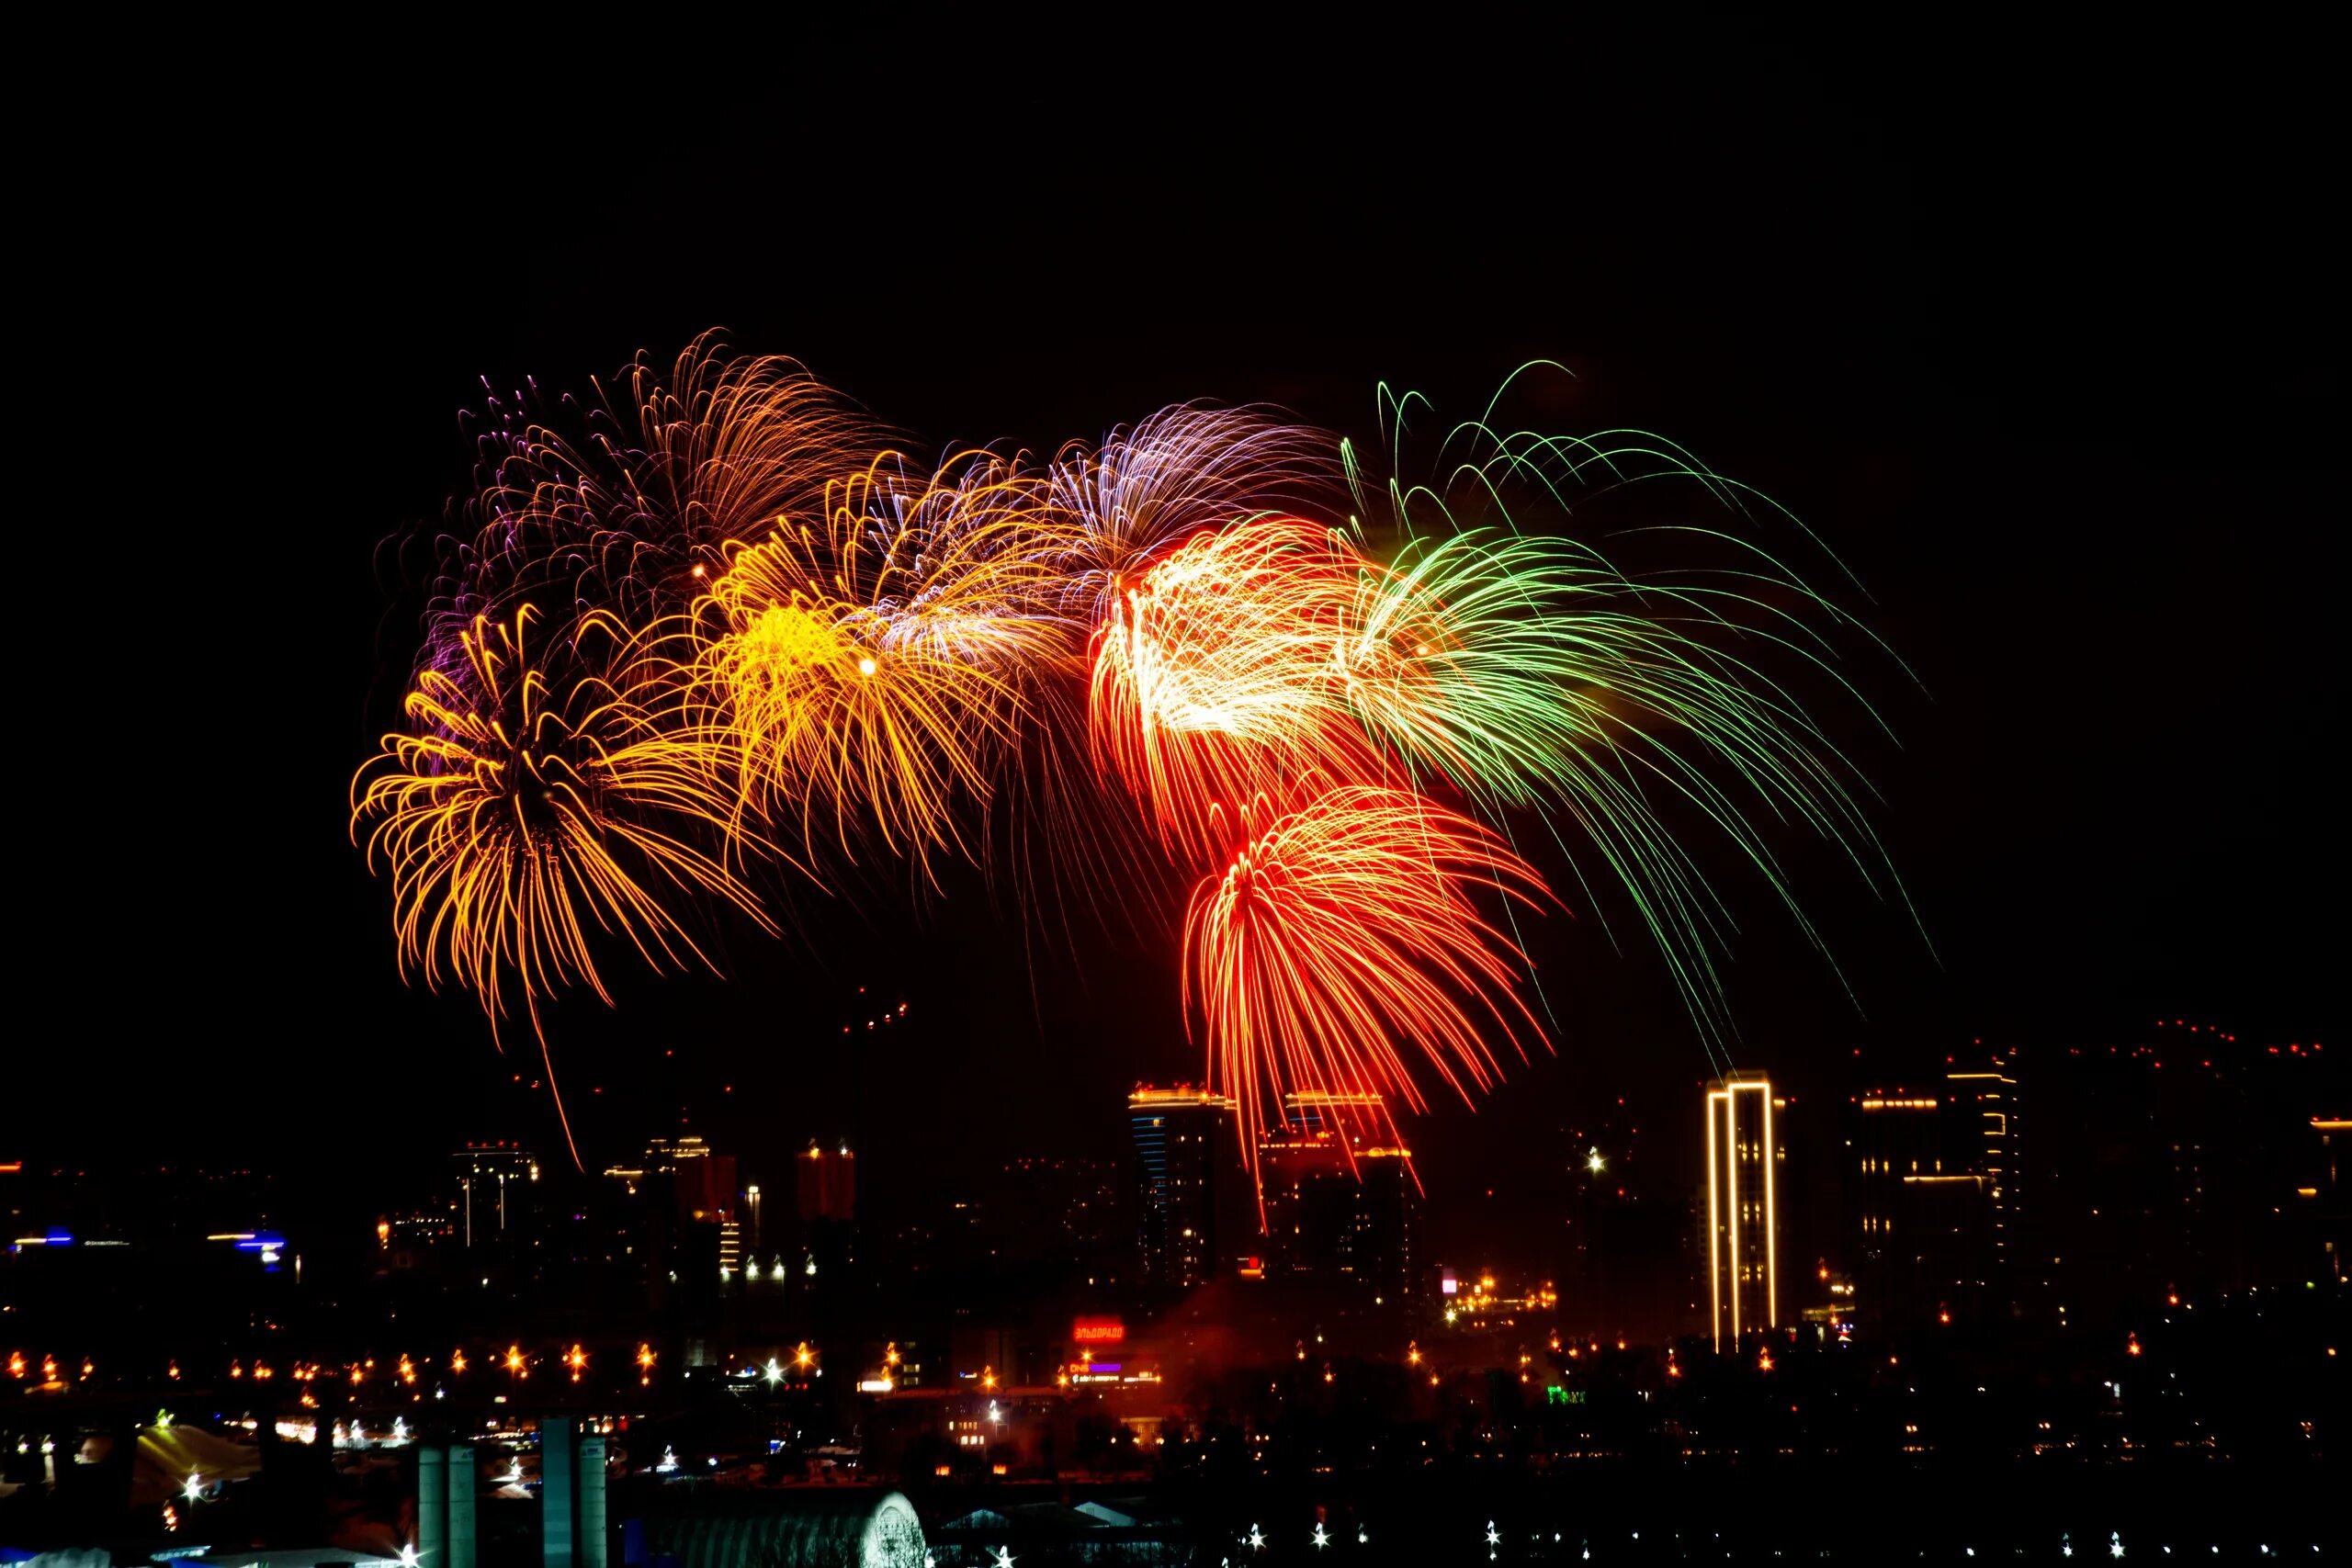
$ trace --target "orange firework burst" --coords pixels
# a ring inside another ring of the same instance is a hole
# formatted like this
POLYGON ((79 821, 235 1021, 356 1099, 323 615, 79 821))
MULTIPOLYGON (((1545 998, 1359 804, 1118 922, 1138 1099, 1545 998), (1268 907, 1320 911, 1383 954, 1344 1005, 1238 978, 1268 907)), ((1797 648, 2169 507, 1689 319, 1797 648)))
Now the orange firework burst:
POLYGON ((589 615, 569 639, 543 639, 535 664, 527 636, 535 613, 526 604, 506 624, 480 619, 458 638, 461 660, 454 670, 425 669, 404 704, 412 731, 390 735, 353 781, 353 833, 371 819, 366 854, 390 868, 401 965, 436 989, 445 973, 478 996, 494 1028, 506 1012, 506 987, 518 983, 545 1054, 537 1002, 577 978, 611 1001, 596 967, 592 930, 620 937, 657 967, 706 959, 662 899, 678 894, 716 893, 766 925, 754 896, 696 842, 721 826, 693 745, 657 724, 645 682, 655 678, 608 616, 589 615), (550 678, 550 660, 569 666, 570 678, 550 678))
MULTIPOLYGON (((1187 913, 1184 942, 1188 1024, 1196 1004, 1206 1037, 1212 1085, 1236 1100, 1244 1154, 1253 1171, 1265 1108, 1294 1089, 1345 1096, 1394 1095, 1417 1111, 1425 1106, 1411 1068, 1414 1051, 1458 1094, 1489 1086, 1498 1070, 1474 1013, 1488 1016, 1523 1056, 1520 1029, 1544 1036, 1514 989, 1522 953, 1472 901, 1480 886, 1531 904, 1546 894, 1539 874, 1488 829, 1408 792, 1366 784, 1336 787, 1265 824, 1239 823, 1239 845, 1227 869, 1198 886, 1187 913)), ((1382 1100, 1377 1130, 1394 1137, 1394 1122, 1382 1100)))
POLYGON ((739 805, 770 817, 797 815, 800 837, 812 847, 821 821, 847 854, 869 827, 887 850, 914 852, 964 842, 953 810, 958 795, 986 799, 995 755, 1009 742, 1022 708, 1024 671, 1064 633, 1034 611, 1039 570, 1020 550, 1034 489, 1013 467, 981 453, 905 487, 882 461, 828 494, 826 530, 780 524, 765 541, 735 549, 694 617, 717 623, 694 664, 695 729, 731 758, 740 777, 739 805))
POLYGON ((1335 781, 1379 776, 1379 761, 1331 700, 1328 670, 1346 626, 1360 561, 1332 532, 1295 519, 1261 516, 1194 536, 1114 595, 1094 644, 1089 724, 1099 754, 1152 809, 1164 839, 1197 849, 1213 807, 1233 808, 1317 772, 1335 781))

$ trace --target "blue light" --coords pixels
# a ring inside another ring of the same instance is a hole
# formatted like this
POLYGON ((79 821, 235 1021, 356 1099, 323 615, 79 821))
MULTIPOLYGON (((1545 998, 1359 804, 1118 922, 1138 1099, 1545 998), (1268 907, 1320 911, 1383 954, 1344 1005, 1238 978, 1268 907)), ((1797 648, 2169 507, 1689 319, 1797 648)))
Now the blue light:
POLYGON ((46 1233, 45 1240, 47 1245, 55 1246, 64 1246, 73 1244, 74 1238, 70 1233, 61 1229, 53 1229, 46 1233))

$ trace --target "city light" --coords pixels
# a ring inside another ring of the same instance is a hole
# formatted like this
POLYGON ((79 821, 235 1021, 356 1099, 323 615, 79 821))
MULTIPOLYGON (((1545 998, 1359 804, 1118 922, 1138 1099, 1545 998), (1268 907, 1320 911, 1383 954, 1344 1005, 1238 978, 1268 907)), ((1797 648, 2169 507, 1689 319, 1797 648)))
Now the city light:
POLYGON ((191 1472, 184 1488, 184 1496, 192 1503, 201 1498, 201 1485, 198 1472, 191 1472))
POLYGON ((1605 1167, 1604 1157, 1596 1146, 1590 1152, 1586 1162, 1588 1170, 1591 1173, 1597 1175, 1601 1173, 1605 1167))
POLYGON ((1724 1348, 1726 1315, 1732 1345, 1758 1326, 1777 1328, 1777 1219, 1775 1200, 1777 1147, 1773 1133, 1774 1101, 1769 1079, 1761 1073, 1732 1072, 1708 1089, 1706 1123, 1711 1324, 1715 1349, 1724 1348), (1755 1094, 1755 1113, 1743 1118, 1740 1097, 1755 1094), (1743 1223, 1748 1233, 1743 1247, 1743 1223))

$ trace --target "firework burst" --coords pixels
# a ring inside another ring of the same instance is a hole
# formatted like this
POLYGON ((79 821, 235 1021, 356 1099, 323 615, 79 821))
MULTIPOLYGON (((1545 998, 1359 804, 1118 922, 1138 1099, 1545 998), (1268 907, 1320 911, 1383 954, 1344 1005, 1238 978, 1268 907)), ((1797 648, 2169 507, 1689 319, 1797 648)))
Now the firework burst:
POLYGON ((852 859, 869 834, 889 854, 968 848, 957 808, 960 798, 984 802, 1023 710, 1024 673, 1063 634, 1051 617, 1035 615, 1037 569, 1022 548, 1035 488, 1013 466, 978 453, 910 484, 892 461, 879 460, 828 493, 824 529, 781 521, 765 540, 729 549, 727 565, 692 616, 713 628, 693 665, 691 724, 726 750, 740 781, 741 811, 793 823, 812 849, 820 832, 852 859))
POLYGON ((366 822, 368 863, 390 869, 401 965, 436 989, 445 977, 473 992, 496 1028, 517 989, 545 1053, 537 1004, 576 980, 610 1001, 597 967, 596 933, 622 941, 656 967, 707 961, 667 901, 713 894, 767 925, 755 897, 700 844, 722 823, 706 789, 707 772, 632 688, 627 637, 607 617, 587 616, 568 644, 530 648, 533 611, 524 605, 505 623, 481 620, 459 637, 459 668, 424 671, 404 704, 410 731, 389 735, 352 784, 353 837, 366 822), (551 662, 573 667, 551 676, 551 662))
POLYGON ((1114 597, 1096 638, 1088 715, 1101 763, 1147 803, 1165 841, 1198 850, 1213 807, 1231 812, 1264 794, 1282 799, 1311 775, 1336 782, 1378 776, 1380 763, 1329 702, 1326 669, 1345 626, 1357 565, 1351 550, 1329 530, 1295 519, 1265 515, 1194 536, 1114 597))
POLYGON ((1238 841, 1226 869, 1198 885, 1186 915, 1184 943, 1188 1021, 1197 1013, 1208 1052, 1212 1086, 1236 1100, 1244 1156, 1253 1169, 1266 1108, 1294 1090, 1347 1097, 1379 1096, 1379 1130, 1394 1138, 1389 1096, 1418 1111, 1426 1106, 1413 1070, 1417 1062, 1464 1098, 1490 1085, 1500 1070, 1481 1024, 1489 1024, 1523 1056, 1521 1032, 1543 1037, 1515 991, 1522 953, 1478 908, 1479 890, 1531 904, 1544 897, 1541 877, 1489 829, 1408 791, 1352 784, 1321 793, 1296 809, 1277 814, 1263 801, 1236 819, 1216 813, 1238 841))

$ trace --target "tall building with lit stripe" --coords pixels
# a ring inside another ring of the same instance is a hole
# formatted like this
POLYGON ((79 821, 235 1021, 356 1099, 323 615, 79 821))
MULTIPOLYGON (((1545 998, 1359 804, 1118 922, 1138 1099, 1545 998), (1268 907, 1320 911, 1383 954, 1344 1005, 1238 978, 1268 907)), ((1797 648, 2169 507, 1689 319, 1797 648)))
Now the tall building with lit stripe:
POLYGON ((1974 1112, 1973 1136, 1981 1151, 1977 1156, 1979 1172, 1984 1177, 1991 1211, 1990 1262, 1996 1279, 2007 1280, 2013 1251, 2010 1244, 2018 1233, 2019 1178, 2018 1158, 2021 1132, 2018 1102, 2018 1083, 2012 1073, 2013 1048, 2006 1057, 1996 1055, 1991 1071, 1951 1071, 1947 1076, 1951 1103, 1962 1113, 1974 1112))
POLYGON ((1417 1276, 1413 1252, 1421 1195, 1408 1149, 1379 1139, 1388 1123, 1381 1095, 1303 1091, 1284 1096, 1283 1122, 1267 1129, 1257 1148, 1265 1216, 1266 1276, 1340 1287, 1378 1307, 1404 1314, 1414 1303, 1417 1276))
POLYGON ((1139 1235, 1144 1282, 1149 1286, 1182 1290, 1208 1281, 1216 1270, 1218 1150, 1230 1146, 1232 1101, 1227 1098, 1187 1086, 1165 1089, 1138 1086, 1129 1097, 1130 1126, 1142 1169, 1143 1218, 1139 1235))
POLYGON ((1711 1299, 1711 1329, 1716 1349, 1737 1348, 1742 1337, 1778 1328, 1776 1185, 1783 1151, 1776 1137, 1775 1112, 1780 1107, 1766 1074, 1734 1071, 1709 1087, 1706 1096, 1706 1169, 1707 1278, 1711 1299))

